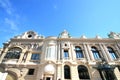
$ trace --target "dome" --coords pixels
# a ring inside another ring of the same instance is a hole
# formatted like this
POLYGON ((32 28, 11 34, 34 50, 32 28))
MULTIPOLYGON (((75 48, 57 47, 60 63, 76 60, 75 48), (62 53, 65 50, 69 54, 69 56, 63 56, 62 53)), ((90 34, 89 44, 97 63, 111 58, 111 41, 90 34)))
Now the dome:
POLYGON ((55 70, 53 65, 51 64, 49 64, 45 66, 44 70, 45 74, 54 74, 55 70))

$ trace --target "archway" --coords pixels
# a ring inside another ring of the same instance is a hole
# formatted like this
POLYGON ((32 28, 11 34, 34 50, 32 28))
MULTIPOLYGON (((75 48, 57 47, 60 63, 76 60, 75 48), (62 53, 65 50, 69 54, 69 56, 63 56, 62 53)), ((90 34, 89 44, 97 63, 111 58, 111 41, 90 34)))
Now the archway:
POLYGON ((79 65, 78 68, 79 79, 90 79, 89 75, 88 70, 85 66, 81 65, 79 65))

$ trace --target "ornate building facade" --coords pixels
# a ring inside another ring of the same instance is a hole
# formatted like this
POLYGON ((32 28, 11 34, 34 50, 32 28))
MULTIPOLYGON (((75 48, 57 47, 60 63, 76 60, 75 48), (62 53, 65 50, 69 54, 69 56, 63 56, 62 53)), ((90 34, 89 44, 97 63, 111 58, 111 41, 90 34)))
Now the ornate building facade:
POLYGON ((30 31, 29 31, 17 36, 16 36, 9 41, 5 43, 4 44, 3 48, 0 49, 0 80, 120 80, 120 38, 119 34, 112 32, 108 35, 110 37, 108 38, 102 38, 98 36, 94 38, 87 38, 84 36, 79 37, 81 38, 72 38, 67 31, 64 31, 57 37, 50 36, 45 38, 44 36, 40 35, 39 36, 36 32, 30 31))

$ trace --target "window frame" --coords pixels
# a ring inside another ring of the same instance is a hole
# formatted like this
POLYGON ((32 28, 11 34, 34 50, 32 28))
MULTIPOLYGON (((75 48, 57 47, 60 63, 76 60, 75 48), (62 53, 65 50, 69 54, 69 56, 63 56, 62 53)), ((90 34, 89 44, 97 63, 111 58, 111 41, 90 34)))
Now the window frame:
POLYGON ((93 52, 94 59, 98 60, 102 58, 101 57, 100 53, 96 47, 92 46, 91 48, 92 54, 93 52))
POLYGON ((66 65, 64 65, 64 79, 71 79, 71 73, 70 66, 66 65))
POLYGON ((68 49, 65 49, 64 52, 64 56, 65 60, 67 58, 69 58, 69 53, 68 49))
POLYGON ((118 53, 115 53, 114 49, 111 47, 107 47, 107 49, 112 59, 116 59, 119 58, 117 54, 118 53))
POLYGON ((81 47, 77 46, 75 46, 76 57, 77 59, 84 58, 84 55, 82 50, 81 47))
POLYGON ((9 49, 4 57, 6 59, 19 59, 22 52, 22 49, 18 47, 14 47, 14 48, 9 49))
POLYGON ((40 60, 40 53, 32 53, 31 58, 31 60, 40 60))
POLYGON ((77 67, 79 79, 90 79, 90 77, 87 67, 86 67, 83 65, 78 65, 78 67, 77 67))

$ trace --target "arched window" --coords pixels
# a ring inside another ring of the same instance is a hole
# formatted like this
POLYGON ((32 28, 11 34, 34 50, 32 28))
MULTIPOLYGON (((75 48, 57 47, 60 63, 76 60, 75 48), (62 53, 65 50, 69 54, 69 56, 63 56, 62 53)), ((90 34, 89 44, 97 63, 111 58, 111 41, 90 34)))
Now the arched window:
POLYGON ((64 78, 67 79, 71 79, 70 68, 68 65, 65 65, 64 68, 64 78))
POLYGON ((89 75, 88 70, 85 66, 81 65, 79 65, 78 68, 79 79, 90 79, 89 75))
POLYGON ((84 56, 81 48, 77 46, 75 47, 76 57, 76 58, 80 59, 78 58, 83 58, 84 56))
POLYGON ((91 47, 91 50, 95 59, 100 59, 101 57, 100 53, 99 52, 96 47, 91 47))
POLYGON ((17 47, 9 49, 5 57, 3 58, 10 59, 19 59, 20 55, 20 54, 22 51, 20 48, 17 47))
POLYGON ((115 59, 119 57, 117 55, 111 47, 107 47, 109 53, 112 59, 115 59))

